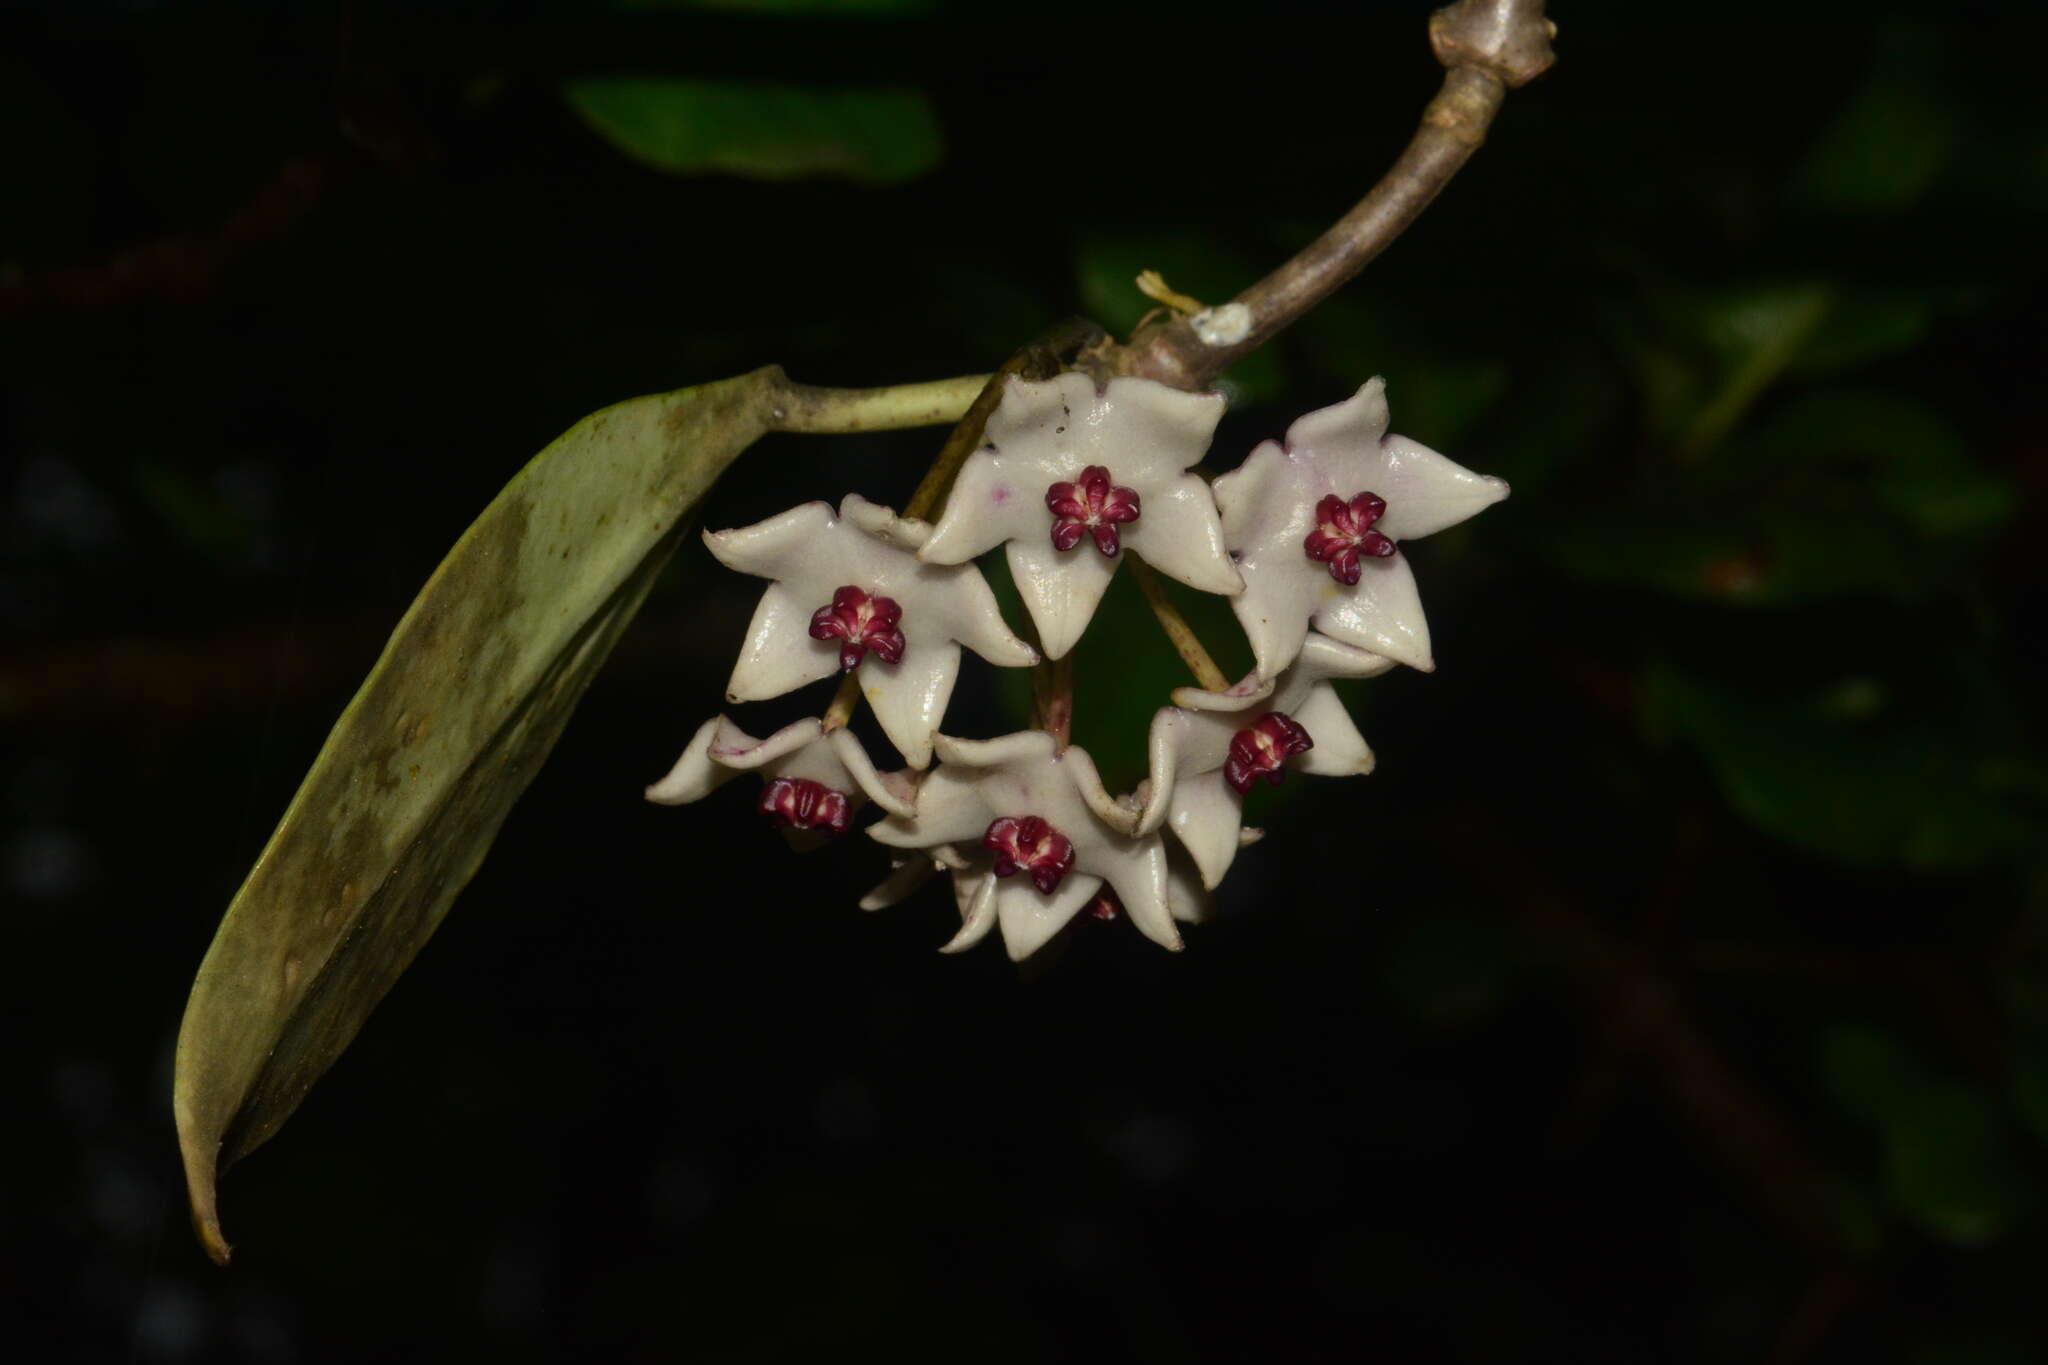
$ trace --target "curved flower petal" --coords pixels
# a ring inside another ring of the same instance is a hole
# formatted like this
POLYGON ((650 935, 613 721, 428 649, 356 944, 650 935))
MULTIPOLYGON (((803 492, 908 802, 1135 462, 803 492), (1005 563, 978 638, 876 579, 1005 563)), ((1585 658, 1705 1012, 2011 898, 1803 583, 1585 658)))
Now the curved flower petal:
POLYGON ((1373 489, 1388 501, 1388 510, 1378 524, 1383 533, 1399 541, 1421 538, 1461 522, 1508 496, 1510 487, 1502 479, 1468 470, 1428 447, 1402 436, 1388 436, 1382 443, 1383 471, 1373 476, 1380 486, 1373 489))
POLYGON ((1009 541, 1005 556, 1047 658, 1060 659, 1070 651, 1085 631, 1122 557, 1102 557, 1091 549, 1060 551, 1042 538, 1020 538, 1009 541))
POLYGON ((926 562, 941 565, 963 564, 1014 537, 1022 537, 1047 522, 1043 485, 1032 486, 1040 474, 1039 466, 1003 458, 995 444, 986 441, 980 451, 963 465, 946 497, 946 511, 919 553, 926 562))
POLYGON ((932 739, 954 687, 960 662, 960 646, 952 643, 914 643, 907 645, 901 659, 892 665, 871 654, 859 664, 860 687, 883 731, 911 767, 924 768, 930 763, 932 739))
POLYGON ((1220 883, 1237 853, 1242 817, 1242 801, 1229 787, 1220 769, 1181 779, 1175 786, 1170 823, 1177 837, 1192 856, 1205 888, 1212 889, 1220 883))
POLYGON ((713 763, 708 755, 710 747, 721 726, 729 724, 722 715, 704 721, 666 776, 645 789, 645 799, 660 804, 671 805, 686 804, 699 800, 738 774, 738 769, 713 763))
MULTIPOLYGON (((1240 560, 1238 566, 1245 579, 1246 591, 1231 600, 1232 609, 1254 652, 1258 673, 1274 677, 1290 666, 1308 634, 1315 598, 1304 608, 1299 584, 1290 573, 1263 574, 1263 562, 1248 551, 1240 560)), ((1317 596, 1337 597, 1340 588, 1326 579, 1323 585, 1315 585, 1317 596)))
POLYGON ((829 834, 846 829, 848 818, 871 798, 886 797, 885 807, 899 807, 903 804, 888 779, 877 773, 863 751, 826 736, 818 717, 793 722, 765 739, 755 740, 721 714, 701 725, 669 774, 645 790, 646 798, 660 804, 683 804, 698 801, 742 771, 755 771, 770 782, 769 797, 780 789, 793 800, 791 806, 763 806, 763 810, 777 814, 792 845, 810 847, 829 834))
POLYGON ((771 584, 758 603, 725 693, 729 702, 746 702, 770 699, 839 672, 837 651, 810 637, 807 630, 816 604, 802 600, 782 584, 771 584))
POLYGON ((950 844, 978 842, 994 815, 974 784, 971 773, 943 765, 927 773, 918 790, 912 816, 895 815, 869 827, 869 837, 888 846, 902 848, 937 848, 950 844))
POLYGON ((1369 747, 1334 690, 1325 686, 1315 689, 1289 714, 1313 738, 1313 748, 1292 758, 1291 763, 1305 773, 1336 777, 1366 775, 1373 771, 1375 760, 1369 747))
POLYGON ((854 780, 865 795, 889 814, 907 816, 913 813, 915 806, 915 787, 906 779, 910 774, 881 772, 876 768, 857 738, 848 729, 838 728, 824 734, 834 758, 854 780))
POLYGON ((993 894, 994 910, 1010 959, 1019 962, 1044 945, 1096 896, 1103 883, 1099 877, 1076 874, 1067 876, 1051 896, 1042 895, 1023 877, 997 880, 990 873, 990 881, 995 883, 993 894))
POLYGON ((772 578, 782 577, 779 567, 801 553, 829 531, 834 519, 833 510, 827 502, 807 502, 749 527, 703 532, 704 543, 721 563, 740 572, 772 578))
POLYGON ((1310 620, 1315 629, 1343 642, 1427 672, 1434 670, 1429 631, 1413 574, 1403 553, 1363 562, 1357 587, 1328 596, 1317 605, 1310 620))
POLYGON ((950 954, 961 952, 979 943, 996 923, 996 892, 998 881, 991 870, 974 873, 955 871, 954 876, 956 898, 959 902, 963 926, 939 951, 950 954))
POLYGON ((922 854, 914 855, 892 858, 890 872, 885 879, 859 900, 859 909, 870 911, 891 907, 919 889, 939 869, 929 857, 922 854))
POLYGON ((1189 855, 1178 849, 1168 849, 1168 899, 1172 915, 1177 922, 1195 924, 1208 922, 1214 916, 1214 904, 1209 889, 1202 885, 1198 870, 1189 855))
POLYGON ((1145 497, 1143 516, 1123 532, 1125 546, 1161 572, 1200 591, 1224 595, 1242 592, 1245 584, 1225 551, 1221 522, 1208 485, 1196 476, 1184 475, 1145 497))

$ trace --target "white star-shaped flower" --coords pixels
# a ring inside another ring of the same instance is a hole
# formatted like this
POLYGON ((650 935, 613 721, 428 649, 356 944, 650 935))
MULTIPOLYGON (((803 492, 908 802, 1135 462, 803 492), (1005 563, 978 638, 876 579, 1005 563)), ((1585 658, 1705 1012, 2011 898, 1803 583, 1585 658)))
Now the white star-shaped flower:
POLYGON ((1260 673, 1274 677, 1292 661, 1310 627, 1342 641, 1426 671, 1433 668, 1428 632, 1411 569, 1395 543, 1422 537, 1462 521, 1509 494, 1503 480, 1474 473, 1412 440, 1386 434, 1388 419, 1383 380, 1375 377, 1345 402, 1304 415, 1289 427, 1285 444, 1265 441, 1236 470, 1217 479, 1213 488, 1228 545, 1247 587, 1231 604, 1252 644, 1260 673))
POLYGON ((1372 771, 1373 756, 1328 680, 1377 676, 1394 667, 1393 661, 1311 633, 1292 664, 1276 681, 1254 672, 1223 693, 1181 687, 1172 694, 1176 705, 1157 712, 1149 736, 1150 776, 1145 805, 1132 829, 1140 835, 1169 824, 1198 867, 1203 885, 1212 889, 1221 881, 1243 840, 1242 801, 1259 779, 1276 785, 1286 769, 1328 776, 1360 775, 1372 771))
POLYGON ((1004 397, 985 427, 983 447, 966 461, 920 557, 931 563, 960 564, 1006 542, 1008 562, 1048 658, 1064 657, 1084 632, 1126 549, 1182 583, 1206 592, 1234 595, 1244 586, 1226 554, 1216 506, 1204 481, 1185 471, 1203 457, 1225 404, 1220 394, 1190 394, 1146 379, 1116 378, 1099 395, 1090 377, 1068 372, 1044 383, 1008 379, 1004 397))
POLYGON ((861 688, 886 735, 913 768, 929 764, 932 739, 956 682, 962 643, 997 666, 1025 667, 1038 661, 1036 651, 1010 631, 979 569, 922 563, 916 554, 933 529, 921 520, 903 518, 856 495, 847 495, 836 514, 825 502, 808 503, 748 527, 704 534, 711 552, 733 569, 776 580, 762 596, 727 688, 728 701, 769 699, 845 669, 858 669, 861 688))
POLYGON ((935 740, 941 762, 919 785, 913 816, 893 816, 869 828, 870 836, 891 847, 925 850, 957 874, 956 891, 965 893, 962 930, 948 949, 966 947, 998 923, 1011 958, 1020 960, 1040 947, 1108 884, 1139 931, 1170 950, 1182 947, 1173 912, 1176 894, 1164 845, 1157 834, 1133 837, 1116 826, 1130 823, 1128 811, 1104 790, 1093 761, 1078 747, 1058 752, 1049 734, 1027 730, 989 741, 968 741, 941 735, 935 740))
MULTIPOLYGON (((923 886, 938 871, 948 872, 962 927, 941 949, 944 953, 958 953, 979 943, 997 922, 997 897, 988 890, 992 878, 993 855, 985 850, 941 845, 892 857, 890 874, 859 901, 860 908, 870 911, 893 906, 923 886)), ((1213 900, 1186 852, 1167 848, 1167 899, 1172 918, 1179 923, 1202 923, 1213 914, 1213 900)), ((1089 906, 1098 913, 1114 914, 1122 905, 1099 885, 1089 906)), ((1020 959, 1033 950, 1020 939, 1011 942, 1012 958, 1020 959)), ((1024 927, 1035 931, 1040 925, 1036 919, 1026 919, 1024 927)))
POLYGON ((765 785, 756 809, 782 828, 794 847, 806 848, 847 829, 851 816, 870 798, 892 815, 908 817, 914 810, 914 783, 908 773, 879 773, 855 737, 843 728, 825 732, 819 718, 800 719, 764 739, 754 739, 721 714, 703 723, 665 778, 645 789, 646 798, 659 804, 678 805, 698 801, 743 772, 759 772, 765 785))

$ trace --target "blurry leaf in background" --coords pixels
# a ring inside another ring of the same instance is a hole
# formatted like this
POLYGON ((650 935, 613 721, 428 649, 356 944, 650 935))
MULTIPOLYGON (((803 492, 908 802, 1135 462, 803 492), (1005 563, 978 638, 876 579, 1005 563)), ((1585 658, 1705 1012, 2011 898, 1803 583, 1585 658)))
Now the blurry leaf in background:
POLYGON ((1799 207, 1826 213, 1867 216, 1905 211, 1921 201, 1949 162, 1961 131, 1960 118, 1942 84, 1942 35, 1898 22, 1884 26, 1877 38, 1870 67, 1860 88, 1816 138, 1788 184, 1788 198, 1799 207))
POLYGON ((1989 1243, 2031 1211, 2036 1192, 2032 1177, 2013 1152, 2011 1128, 1992 1099, 1975 1086, 1931 1072, 1917 1056, 1885 1032, 1854 1025, 1835 1025, 1823 1036, 1821 1064, 1824 1082, 1837 1100, 1858 1119, 1877 1130, 1882 1150, 1882 1177, 1887 1199, 1902 1216, 1927 1234, 1962 1246, 1989 1243))
POLYGON ((1409 920, 1377 965, 1383 987, 1418 1020, 1441 1029, 1476 1025, 1491 1016, 1507 999, 1522 961, 1520 946, 1499 917, 1481 918, 1434 910, 1425 918, 1409 920))
POLYGON ((1926 705, 1893 707, 1890 684, 1876 677, 1850 677, 1825 690, 1785 698, 1760 698, 1667 665, 1651 667, 1645 680, 1645 704, 1652 722, 1697 747, 1737 813, 1762 830, 1812 852, 1860 866, 1903 866, 1918 870, 1965 869, 2029 845, 2034 824, 2014 804, 1983 753, 1999 742, 1966 729, 1976 715, 1953 717, 1926 705))
POLYGON ((1864 593, 1920 604, 1975 571, 1966 550, 2005 527, 2018 501, 2010 482, 1978 462, 1952 427, 1930 407, 1912 398, 1882 391, 1840 389, 1806 394, 1730 437, 1705 465, 1670 474, 1635 500, 1594 511, 1577 524, 1574 535, 1543 540, 1538 548, 1577 577, 1708 599, 1776 607, 1864 593))
POLYGON ((823 88, 760 82, 602 76, 564 81, 563 96, 587 124, 627 155, 657 169, 680 174, 718 173, 775 181, 822 177, 878 184, 904 183, 935 168, 943 157, 943 140, 936 112, 922 92, 905 88, 823 88))
POLYGON ((55 89, 27 68, 0 63, 0 147, 7 149, 8 173, 0 179, 0 282, 11 267, 21 267, 24 256, 43 256, 67 247, 83 236, 92 221, 94 205, 95 151, 91 130, 55 89))

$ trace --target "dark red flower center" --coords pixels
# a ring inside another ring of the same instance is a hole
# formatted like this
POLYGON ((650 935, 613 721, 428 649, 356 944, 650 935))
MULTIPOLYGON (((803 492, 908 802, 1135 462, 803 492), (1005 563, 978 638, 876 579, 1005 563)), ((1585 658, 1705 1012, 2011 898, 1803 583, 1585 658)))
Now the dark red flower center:
POLYGON ((803 830, 818 829, 829 835, 843 833, 848 827, 852 805, 847 794, 810 779, 779 776, 766 781, 757 809, 772 822, 803 830))
POLYGON ((850 671, 859 664, 865 651, 871 651, 889 664, 900 661, 906 643, 900 627, 901 607, 893 598, 871 594, 850 584, 836 589, 831 604, 814 611, 809 628, 810 637, 821 640, 840 639, 840 664, 842 671, 850 671))
POLYGON ((1087 466, 1074 482, 1060 481, 1049 485, 1045 501, 1055 518, 1050 532, 1053 545, 1063 552, 1076 546, 1084 533, 1091 535, 1100 554, 1113 557, 1121 549, 1117 524, 1132 522, 1140 517, 1140 496, 1130 488, 1113 485, 1108 469, 1102 466, 1087 466))
POLYGON ((1309 732, 1284 713, 1273 711, 1233 736, 1224 765, 1225 780, 1241 796, 1247 793, 1255 781, 1262 776, 1270 786, 1281 783, 1288 758, 1313 748, 1309 732))
POLYGON ((1396 553, 1395 542, 1372 528, 1386 511, 1386 501, 1372 492, 1361 492, 1347 502, 1336 495, 1327 495, 1316 504, 1316 525, 1304 540, 1304 549, 1309 559, 1327 563, 1332 579, 1351 587, 1360 581, 1362 555, 1384 558, 1396 553))
POLYGON ((1075 855, 1071 841, 1052 828, 1047 821, 1035 815, 1022 817, 1001 817, 990 823, 981 843, 994 854, 994 872, 997 877, 1006 877, 1020 870, 1027 872, 1039 890, 1048 895, 1055 891, 1073 864, 1075 855))

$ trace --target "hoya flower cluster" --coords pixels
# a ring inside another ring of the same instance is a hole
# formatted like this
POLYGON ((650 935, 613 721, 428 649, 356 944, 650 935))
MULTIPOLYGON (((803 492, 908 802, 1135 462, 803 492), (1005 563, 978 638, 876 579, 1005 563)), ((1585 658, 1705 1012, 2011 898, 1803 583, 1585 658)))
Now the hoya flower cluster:
POLYGON ((1399 666, 1432 669, 1428 631, 1403 545, 1460 521, 1507 495, 1506 485, 1390 434, 1382 382, 1375 378, 1345 402, 1304 416, 1211 485, 1189 470, 1207 454, 1224 399, 1124 377, 1106 385, 1072 372, 1041 383, 1012 378, 933 524, 847 494, 837 508, 810 502, 752 526, 705 534, 710 551, 729 567, 769 580, 726 690, 729 702, 758 701, 849 673, 905 766, 880 771, 845 725, 844 704, 756 740, 721 715, 706 721, 650 800, 693 802, 744 770, 763 778, 757 809, 801 847, 846 832, 868 802, 883 814, 866 832, 892 851, 892 871, 860 904, 870 910, 895 903, 939 871, 950 877, 962 925, 945 949, 967 948, 998 928, 1013 959, 1033 953, 1080 912, 1127 916, 1143 934, 1171 950, 1182 946, 1177 923, 1198 921, 1240 846, 1259 835, 1242 823, 1245 794, 1292 771, 1334 776, 1369 773, 1374 758, 1330 684, 1399 666), (1149 726, 1147 778, 1130 794, 1109 793, 1089 755, 1049 727, 978 741, 941 732, 965 647, 997 667, 1028 667, 1064 657, 1078 643, 1126 554, 1196 590, 1228 596, 1253 649, 1254 671, 1226 690, 1178 689, 1149 726), (1038 644, 1012 631, 974 560, 1002 546, 1038 644))

